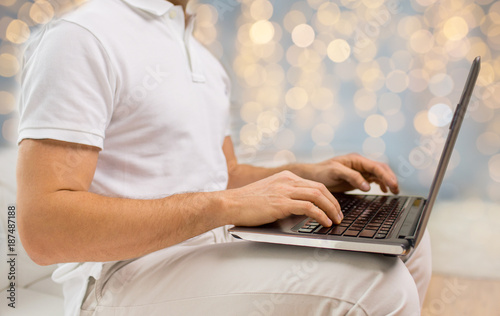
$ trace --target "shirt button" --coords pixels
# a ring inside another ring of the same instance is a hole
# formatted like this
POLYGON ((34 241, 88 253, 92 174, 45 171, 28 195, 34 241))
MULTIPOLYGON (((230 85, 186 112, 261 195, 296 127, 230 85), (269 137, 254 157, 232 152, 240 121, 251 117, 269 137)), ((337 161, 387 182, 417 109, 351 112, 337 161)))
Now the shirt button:
POLYGON ((175 19, 177 15, 177 12, 174 10, 170 10, 169 12, 169 16, 171 19, 175 19))

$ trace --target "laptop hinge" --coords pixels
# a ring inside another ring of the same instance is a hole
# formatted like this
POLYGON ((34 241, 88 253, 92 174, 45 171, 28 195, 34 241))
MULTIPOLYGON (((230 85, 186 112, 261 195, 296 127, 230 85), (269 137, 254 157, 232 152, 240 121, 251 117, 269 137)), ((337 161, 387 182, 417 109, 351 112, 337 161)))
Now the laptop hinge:
POLYGON ((415 237, 413 236, 409 237, 411 236, 405 237, 406 241, 407 239, 409 243, 410 243, 411 247, 415 247, 415 237))

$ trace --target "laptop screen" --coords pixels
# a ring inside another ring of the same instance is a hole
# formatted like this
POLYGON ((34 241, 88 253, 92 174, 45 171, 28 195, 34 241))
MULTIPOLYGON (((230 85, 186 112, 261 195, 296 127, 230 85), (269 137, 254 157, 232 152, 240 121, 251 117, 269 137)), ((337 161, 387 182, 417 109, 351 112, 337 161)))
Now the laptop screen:
MULTIPOLYGON (((430 214, 435 201, 451 156, 460 128, 478 76, 480 68, 480 55, 474 59, 459 102, 456 109, 452 120, 450 124, 450 130, 435 174, 426 203, 423 216, 416 231, 420 231, 421 227, 426 227, 430 214)), ((424 234, 421 233, 415 243, 417 245, 424 234)))

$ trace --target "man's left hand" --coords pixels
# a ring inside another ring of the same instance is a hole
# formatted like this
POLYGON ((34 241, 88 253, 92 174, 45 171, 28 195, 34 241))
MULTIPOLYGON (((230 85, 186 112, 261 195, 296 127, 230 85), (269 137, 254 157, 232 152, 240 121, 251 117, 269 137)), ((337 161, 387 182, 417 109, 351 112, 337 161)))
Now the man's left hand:
POLYGON ((387 164, 373 161, 358 154, 349 154, 337 157, 315 164, 306 164, 300 165, 301 169, 298 173, 303 177, 315 181, 323 183, 330 191, 337 192, 343 192, 355 189, 359 189, 366 192, 370 190, 370 183, 377 183, 383 192, 388 192, 388 188, 394 194, 400 193, 396 176, 387 164))

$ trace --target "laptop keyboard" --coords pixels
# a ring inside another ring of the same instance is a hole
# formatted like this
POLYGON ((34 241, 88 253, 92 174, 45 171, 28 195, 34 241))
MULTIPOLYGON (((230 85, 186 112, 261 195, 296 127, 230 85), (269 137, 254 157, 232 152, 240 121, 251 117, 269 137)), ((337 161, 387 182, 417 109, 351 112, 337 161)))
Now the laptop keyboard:
POLYGON ((332 227, 324 227, 314 220, 309 218, 298 230, 299 233, 310 234, 317 234, 354 237, 376 239, 381 239, 386 238, 400 213, 407 198, 395 196, 356 195, 334 194, 338 201, 344 214, 344 220, 338 225, 332 225, 332 227))

